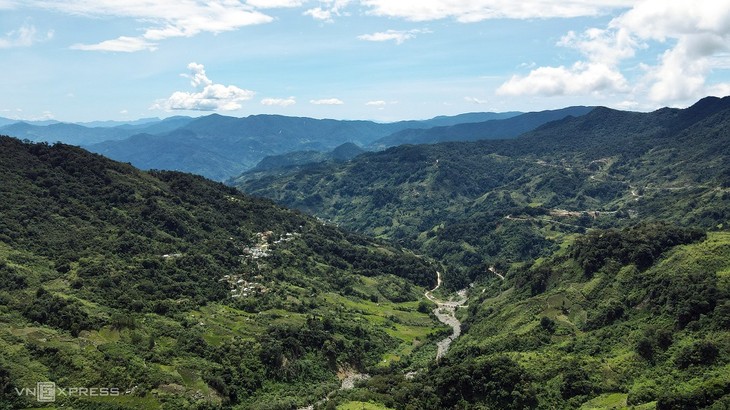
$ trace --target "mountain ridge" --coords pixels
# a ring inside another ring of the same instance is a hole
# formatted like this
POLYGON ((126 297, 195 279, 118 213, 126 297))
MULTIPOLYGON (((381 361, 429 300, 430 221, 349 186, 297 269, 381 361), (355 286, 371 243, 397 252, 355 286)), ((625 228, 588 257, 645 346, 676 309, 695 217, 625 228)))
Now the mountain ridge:
POLYGON ((470 141, 482 139, 507 139, 516 137, 549 122, 559 120, 569 116, 579 116, 590 112, 594 107, 573 106, 561 109, 536 112, 524 113, 504 119, 494 119, 486 121, 455 124, 448 126, 442 126, 425 129, 406 129, 375 141, 372 146, 379 149, 405 144, 427 144, 452 141, 470 141))
MULTIPOLYGON (((522 230, 523 241, 533 244, 520 250, 492 246, 489 241, 456 239, 460 236, 480 235, 467 225, 474 224, 488 230, 500 228, 502 219, 524 214, 529 221, 537 215, 561 215, 569 225, 584 226, 631 223, 632 215, 662 215, 676 221, 708 227, 720 224, 730 210, 716 190, 727 186, 730 169, 726 162, 730 109, 727 98, 698 102, 714 106, 703 116, 695 116, 697 109, 656 111, 652 113, 637 113, 598 108, 583 116, 567 118, 546 124, 515 139, 400 146, 375 153, 366 153, 344 164, 323 164, 299 170, 232 182, 245 192, 270 198, 282 204, 309 212, 357 231, 397 240, 436 258, 458 254, 463 255, 457 265, 473 266, 503 258, 515 258, 515 253, 534 257, 550 249, 551 243, 522 230), (696 204, 680 216, 675 209, 676 203, 690 204, 696 204), (466 243, 461 251, 447 252, 449 242, 466 243), (604 216, 593 221, 577 218, 598 211, 604 216), (695 199, 683 193, 684 188, 695 193, 695 199), (696 162, 684 161, 683 157, 694 158, 696 162)), ((465 281, 459 281, 454 287, 463 286, 465 281)))

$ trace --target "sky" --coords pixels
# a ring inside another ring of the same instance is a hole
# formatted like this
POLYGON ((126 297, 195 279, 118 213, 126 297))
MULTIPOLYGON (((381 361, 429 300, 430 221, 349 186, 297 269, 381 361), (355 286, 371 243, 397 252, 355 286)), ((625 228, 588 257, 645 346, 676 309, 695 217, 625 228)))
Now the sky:
POLYGON ((0 0, 0 117, 30 120, 54 119, 61 121, 128 120, 179 115, 198 116, 213 113, 240 117, 261 113, 324 118, 388 121, 425 118, 469 112, 537 111, 575 105, 601 105, 624 110, 647 111, 666 106, 684 107, 707 95, 724 96, 730 94, 730 0, 208 0, 0 0))

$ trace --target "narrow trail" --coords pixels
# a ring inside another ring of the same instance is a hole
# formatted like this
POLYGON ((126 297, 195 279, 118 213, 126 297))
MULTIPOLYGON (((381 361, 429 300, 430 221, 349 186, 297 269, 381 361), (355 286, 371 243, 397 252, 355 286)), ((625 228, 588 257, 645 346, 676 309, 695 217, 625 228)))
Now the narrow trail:
POLYGON ((454 301, 442 301, 433 296, 432 292, 436 291, 440 287, 442 282, 440 272, 437 271, 437 285, 431 290, 425 292, 424 296, 439 306, 433 311, 438 320, 445 324, 453 329, 452 334, 437 343, 437 360, 444 356, 451 344, 461 333, 461 322, 456 318, 455 313, 457 307, 468 307, 464 304, 468 301, 466 295, 467 290, 463 289, 457 292, 459 296, 460 300, 454 301))
POLYGON ((503 281, 505 280, 505 277, 496 270, 495 266, 490 266, 488 269, 489 271, 498 277, 503 281))

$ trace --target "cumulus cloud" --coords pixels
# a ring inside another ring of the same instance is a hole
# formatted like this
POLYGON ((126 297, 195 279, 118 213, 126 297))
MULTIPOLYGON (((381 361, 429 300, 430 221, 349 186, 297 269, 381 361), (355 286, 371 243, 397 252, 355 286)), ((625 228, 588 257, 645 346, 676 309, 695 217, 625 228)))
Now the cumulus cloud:
POLYGON ((315 19, 328 22, 333 22, 332 14, 332 10, 323 9, 320 7, 309 9, 302 14, 310 16, 315 19))
POLYGON ((366 0, 360 2, 369 8, 369 12, 374 15, 401 18, 414 21, 425 21, 452 18, 465 23, 501 18, 521 19, 540 18, 564 18, 599 15, 611 9, 623 7, 629 7, 635 2, 631 0, 570 0, 560 1, 526 0, 517 1, 511 0, 422 0, 416 1, 366 0))
POLYGON ((39 33, 35 26, 26 23, 19 28, 8 32, 2 37, 0 37, 0 49, 19 47, 28 47, 38 42, 46 41, 52 39, 55 32, 51 31, 47 31, 46 33, 39 33))
POLYGON ((348 14, 344 12, 345 7, 349 4, 351 0, 325 0, 321 2, 321 6, 306 10, 303 14, 324 22, 332 22, 335 17, 348 14))
POLYGON ((29 0, 22 4, 26 7, 34 7, 52 10, 69 14, 93 17, 115 17, 132 18, 150 25, 142 28, 143 35, 137 36, 123 36, 91 44, 76 44, 71 47, 78 50, 131 52, 145 50, 153 50, 158 46, 156 42, 175 37, 191 37, 204 32, 219 33, 235 30, 245 26, 272 22, 273 18, 254 9, 267 3, 276 8, 291 5, 298 5, 302 2, 291 0, 271 0, 274 1, 252 0, 251 4, 229 0, 129 0, 121 2, 116 0, 98 0, 94 1, 80 0, 53 1, 41 0, 29 0))
POLYGON ((606 65, 597 63, 577 62, 570 67, 540 67, 531 71, 526 77, 514 76, 497 89, 497 95, 544 95, 549 96, 590 94, 594 92, 607 90, 622 91, 628 91, 628 83, 621 73, 606 65))
POLYGON ((261 105, 274 106, 278 106, 285 107, 290 106, 296 104, 296 101, 294 97, 289 97, 287 98, 265 98, 261 100, 261 105))
MULTIPOLYGON (((714 68, 720 67, 727 62, 727 55, 730 50, 730 3, 711 0, 699 0, 691 3, 680 0, 644 0, 634 4, 632 8, 614 19, 604 28, 592 28, 581 33, 569 32, 558 42, 559 46, 570 47, 579 51, 585 58, 569 66, 537 67, 524 76, 515 75, 497 89, 499 95, 548 95, 585 94, 598 91, 610 90, 630 94, 646 94, 650 101, 662 105, 672 105, 695 100, 704 95, 730 90, 730 83, 707 84, 707 78, 714 68), (657 64, 641 64, 637 67, 644 72, 631 85, 623 74, 623 64, 642 49, 652 49, 652 46, 665 50, 656 58, 657 64)), ((628 101, 633 101, 633 96, 629 95, 628 101)))
POLYGON ((369 41, 381 42, 384 41, 395 41, 399 45, 407 40, 415 38, 417 34, 424 33, 428 33, 431 31, 419 29, 414 29, 412 30, 403 31, 397 30, 388 30, 384 32, 378 32, 371 34, 366 34, 358 36, 358 39, 369 41))
POLYGON ((179 91, 175 92, 167 99, 156 102, 151 109, 176 110, 219 111, 230 111, 240 109, 242 102, 252 99, 255 94, 253 91, 242 89, 236 86, 217 84, 208 78, 203 65, 194 62, 187 65, 191 73, 182 75, 190 79, 190 84, 198 91, 194 92, 187 92, 179 91))
POLYGON ((662 54, 658 64, 642 66, 646 72, 644 80, 651 101, 665 103, 679 103, 730 88, 729 83, 713 84, 706 84, 707 78, 718 61, 722 61, 722 56, 730 52, 730 3, 707 0, 696 1, 690 4, 678 0, 666 1, 648 0, 639 4, 628 12, 612 21, 611 26, 630 31, 635 37, 644 42, 652 40, 665 44, 673 41, 674 45, 662 54))
POLYGON ((337 98, 331 98, 327 99, 310 100, 310 103, 316 105, 343 105, 344 103, 343 101, 337 98))

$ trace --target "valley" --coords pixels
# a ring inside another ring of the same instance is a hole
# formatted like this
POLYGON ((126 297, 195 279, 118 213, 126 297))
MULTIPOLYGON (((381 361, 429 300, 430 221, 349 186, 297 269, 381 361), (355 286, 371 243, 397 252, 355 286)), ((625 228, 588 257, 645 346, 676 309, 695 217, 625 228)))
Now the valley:
POLYGON ((458 300, 441 301, 432 295, 441 285, 441 273, 437 271, 437 285, 432 289, 424 293, 425 297, 436 304, 436 308, 433 312, 439 321, 452 328, 452 334, 437 343, 436 361, 445 355, 453 341, 461 335, 461 323, 456 317, 455 312, 458 307, 469 307, 464 305, 467 301, 467 290, 464 289, 457 292, 458 300))
MULTIPOLYGON (((186 408, 275 409, 315 408, 441 409, 501 408, 647 409, 724 408, 730 399, 730 285, 729 188, 730 98, 706 98, 687 108, 638 113, 598 108, 567 108, 576 115, 554 118, 560 110, 524 116, 552 119, 505 139, 481 138, 473 132, 519 123, 520 114, 463 125, 457 122, 439 125, 347 123, 273 117, 239 119, 210 117, 184 123, 187 131, 173 131, 164 138, 199 140, 202 134, 230 133, 253 140, 277 128, 290 138, 302 124, 332 136, 316 150, 297 152, 299 145, 256 151, 262 161, 245 160, 214 177, 225 184, 189 173, 139 169, 71 145, 36 143, 0 136, 0 349, 1 409, 39 408, 33 397, 14 393, 45 379, 61 385, 118 386, 120 397, 62 397, 57 404, 70 409, 186 408), (367 152, 341 137, 365 128, 369 145, 386 131, 395 136, 443 135, 443 139, 367 152), (422 131, 393 129, 423 125, 422 131)), ((191 145, 202 165, 218 156, 191 145)))
POLYGON ((0 410, 728 410, 730 397, 730 0, 422 0, 0 0, 0 218, 0 410))

